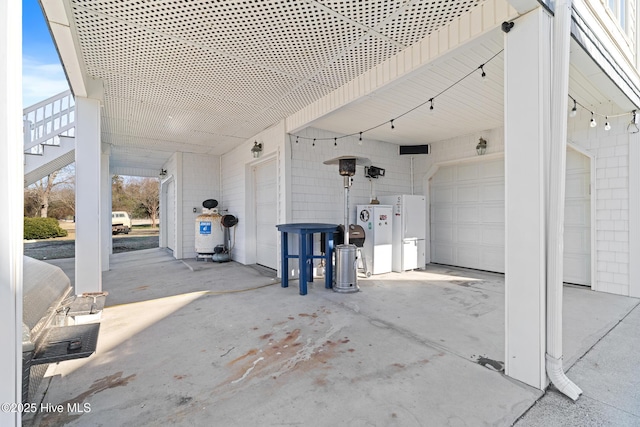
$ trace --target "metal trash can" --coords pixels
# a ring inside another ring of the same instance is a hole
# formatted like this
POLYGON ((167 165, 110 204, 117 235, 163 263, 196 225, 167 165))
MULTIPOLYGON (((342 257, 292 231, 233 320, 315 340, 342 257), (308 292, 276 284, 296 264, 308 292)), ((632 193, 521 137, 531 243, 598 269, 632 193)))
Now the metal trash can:
POLYGON ((335 249, 336 264, 335 265, 335 282, 333 288, 335 292, 347 293, 358 292, 359 290, 357 283, 357 247, 354 245, 346 245, 337 245, 335 249))

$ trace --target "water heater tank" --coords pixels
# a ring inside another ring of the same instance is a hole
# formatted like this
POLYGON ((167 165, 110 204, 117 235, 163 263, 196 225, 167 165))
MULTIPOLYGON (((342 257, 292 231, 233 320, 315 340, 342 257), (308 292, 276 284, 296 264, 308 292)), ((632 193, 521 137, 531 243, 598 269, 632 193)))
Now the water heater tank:
POLYGON ((222 216, 218 214, 217 209, 211 209, 203 208, 203 213, 197 216, 195 223, 195 251, 199 254, 213 254, 216 246, 224 244, 224 237, 223 228, 221 225, 222 216))

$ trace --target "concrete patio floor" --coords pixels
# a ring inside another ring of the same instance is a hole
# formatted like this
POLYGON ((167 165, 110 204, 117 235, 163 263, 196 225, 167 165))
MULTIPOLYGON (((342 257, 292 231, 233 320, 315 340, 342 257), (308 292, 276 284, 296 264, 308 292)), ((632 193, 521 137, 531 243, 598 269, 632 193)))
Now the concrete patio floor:
MULTIPOLYGON (((26 425, 57 426, 155 425, 276 426, 406 426, 513 425, 544 393, 505 376, 501 371, 504 358, 504 276, 497 274, 432 265, 424 271, 385 274, 359 280, 361 293, 341 294, 324 289, 322 279, 310 284, 308 296, 299 296, 296 281, 282 289, 271 270, 232 263, 221 264, 174 260, 162 248, 112 255, 111 270, 103 275, 103 289, 110 292, 103 315, 97 353, 89 358, 52 365, 40 387, 37 403, 88 405, 90 412, 41 413, 26 421, 26 425)), ((592 292, 587 287, 565 286, 565 368, 570 368, 638 305, 637 299, 592 292)), ((50 261, 72 275, 73 260, 50 261)))

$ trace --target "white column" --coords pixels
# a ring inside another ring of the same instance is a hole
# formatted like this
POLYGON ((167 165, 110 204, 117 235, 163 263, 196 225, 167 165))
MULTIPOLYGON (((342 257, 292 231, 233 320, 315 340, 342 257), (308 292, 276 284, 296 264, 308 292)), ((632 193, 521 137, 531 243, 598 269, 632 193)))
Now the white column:
POLYGON ((75 151, 76 161, 76 229, 75 266, 75 291, 77 295, 86 292, 96 292, 102 290, 101 221, 101 158, 102 152, 100 139, 100 104, 98 100, 88 98, 76 97, 76 147, 75 151))
MULTIPOLYGON (((3 60, 0 66, 0 198, 4 207, 0 210, 0 299, 0 397, 0 403, 21 403, 22 325, 23 215, 23 204, 24 160, 23 155, 21 75, 21 0, 9 0, 0 2, 0 56, 3 60)), ((14 412, 0 410, 0 426, 21 426, 21 414, 14 412)))
POLYGON ((176 238, 174 253, 174 257, 177 259, 183 259, 183 236, 184 232, 183 217, 183 153, 179 151, 176 155, 176 165, 175 188, 175 207, 176 211, 175 218, 175 224, 169 224, 170 227, 175 227, 175 240, 176 238))
POLYGON ((110 172, 110 144, 102 144, 101 163, 101 193, 102 207, 101 211, 102 255, 102 271, 107 271, 110 269, 109 256, 112 252, 111 212, 112 208, 111 173, 110 172))
MULTIPOLYGON (((640 133, 629 134, 629 241, 630 247, 629 260, 635 260, 640 259, 640 133)), ((630 271, 629 278, 629 296, 640 298, 640 263, 636 261, 631 261, 629 264, 630 271)))
POLYGON ((517 20, 512 30, 505 35, 504 83, 505 105, 505 199, 506 203, 505 228, 505 331, 506 337, 505 374, 539 389, 546 387, 545 363, 545 288, 546 284, 545 271, 545 149, 549 139, 550 111, 549 101, 550 83, 550 39, 551 21, 546 12, 539 8, 517 20))

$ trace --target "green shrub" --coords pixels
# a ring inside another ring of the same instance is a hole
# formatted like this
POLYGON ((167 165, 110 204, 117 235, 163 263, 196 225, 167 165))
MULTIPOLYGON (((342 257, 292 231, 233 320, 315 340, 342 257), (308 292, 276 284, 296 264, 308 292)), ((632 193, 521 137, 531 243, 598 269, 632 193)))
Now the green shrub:
POLYGON ((42 239, 67 236, 68 232, 60 227, 58 221, 54 218, 42 218, 38 217, 34 218, 30 218, 24 217, 24 239, 31 240, 38 239, 42 239))

